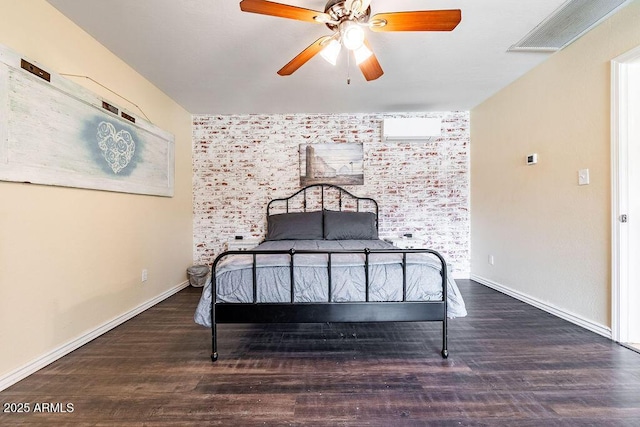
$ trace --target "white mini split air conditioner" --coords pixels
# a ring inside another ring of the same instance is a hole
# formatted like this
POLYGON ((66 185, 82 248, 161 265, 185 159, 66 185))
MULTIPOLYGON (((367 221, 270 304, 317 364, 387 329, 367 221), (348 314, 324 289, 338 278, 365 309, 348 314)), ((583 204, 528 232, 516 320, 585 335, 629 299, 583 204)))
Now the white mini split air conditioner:
POLYGON ((419 141, 441 136, 441 118, 384 118, 383 123, 382 137, 384 141, 400 140, 409 141, 419 141))

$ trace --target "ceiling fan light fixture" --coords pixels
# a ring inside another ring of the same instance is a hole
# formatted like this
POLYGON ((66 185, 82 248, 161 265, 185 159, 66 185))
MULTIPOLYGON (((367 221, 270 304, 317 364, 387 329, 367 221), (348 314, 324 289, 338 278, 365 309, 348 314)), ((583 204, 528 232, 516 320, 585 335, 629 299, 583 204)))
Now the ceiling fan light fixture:
POLYGON ((373 53, 364 43, 361 47, 353 51, 354 53, 355 61, 357 65, 359 65, 373 55, 373 53))
MULTIPOLYGON (((462 14, 461 9, 441 10, 426 10, 378 13, 371 16, 371 0, 327 0, 324 12, 280 3, 273 0, 240 0, 240 10, 247 12, 321 24, 323 24, 332 31, 331 35, 322 36, 302 51, 277 72, 281 76, 289 76, 316 55, 321 53, 325 60, 335 65, 342 46, 353 52, 355 61, 367 81, 375 80, 385 74, 365 38, 364 27, 375 32, 434 31, 452 31, 461 22, 462 14)), ((600 2, 613 0, 567 0, 571 2, 600 2)), ((633 0, 614 0, 628 2, 633 0)))
POLYGON ((358 49, 363 45, 365 36, 362 27, 352 21, 348 20, 344 21, 340 24, 340 32, 342 44, 349 50, 354 50, 358 49))
POLYGON ((335 66, 337 62, 337 59, 341 50, 341 44, 337 40, 333 39, 327 45, 320 53, 321 55, 326 61, 335 66))

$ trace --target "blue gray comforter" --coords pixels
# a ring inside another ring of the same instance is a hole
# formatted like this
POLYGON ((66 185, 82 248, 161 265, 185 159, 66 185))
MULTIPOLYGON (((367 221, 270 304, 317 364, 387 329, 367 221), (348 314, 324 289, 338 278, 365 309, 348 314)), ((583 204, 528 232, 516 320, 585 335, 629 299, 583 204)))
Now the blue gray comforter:
MULTIPOLYGON (((252 255, 232 255, 221 261, 216 272, 217 296, 215 300, 219 303, 244 303, 253 301, 252 274, 252 255)), ((294 268, 295 302, 326 302, 328 298, 328 272, 326 254, 296 254, 294 268)), ((365 301, 365 274, 363 254, 333 254, 331 263, 332 302, 365 301)), ((290 256, 286 254, 257 255, 257 302, 290 302, 290 256)), ((402 254, 381 254, 371 253, 369 263, 369 301, 402 301, 402 254)), ((407 301, 442 300, 441 264, 435 257, 424 254, 407 254, 407 301)), ((292 248, 297 250, 378 249, 395 249, 390 243, 379 240, 285 240, 264 242, 255 249, 265 250, 288 250, 292 248)), ((465 304, 454 280, 449 277, 447 291, 448 317, 466 317, 465 304)), ((210 309, 211 299, 211 280, 205 286, 194 317, 196 323, 211 327, 210 309)))

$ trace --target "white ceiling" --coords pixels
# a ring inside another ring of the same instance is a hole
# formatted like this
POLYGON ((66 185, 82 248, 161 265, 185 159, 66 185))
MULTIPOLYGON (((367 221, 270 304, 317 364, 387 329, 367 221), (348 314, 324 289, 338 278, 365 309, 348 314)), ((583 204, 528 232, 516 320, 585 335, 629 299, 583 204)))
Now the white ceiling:
MULTIPOLYGON (((344 55, 334 68, 317 55, 291 76, 281 77, 275 72, 320 36, 332 34, 325 25, 242 12, 238 0, 47 0, 54 6, 189 111, 195 114, 297 113, 366 113, 469 110, 547 58, 549 53, 508 53, 507 49, 523 37, 566 0, 421 0, 372 0, 372 13, 440 9, 462 9, 462 21, 453 32, 368 32, 367 37, 385 73, 376 81, 366 82, 353 62, 350 69, 351 85, 347 84, 348 72, 344 55)), ((325 0, 282 0, 278 2, 324 11, 325 0)))

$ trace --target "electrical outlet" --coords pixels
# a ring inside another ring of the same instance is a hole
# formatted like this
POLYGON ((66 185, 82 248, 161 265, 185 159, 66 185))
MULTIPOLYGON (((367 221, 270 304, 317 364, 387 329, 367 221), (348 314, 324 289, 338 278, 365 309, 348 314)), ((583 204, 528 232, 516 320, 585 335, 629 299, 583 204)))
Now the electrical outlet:
POLYGON ((148 279, 148 271, 147 269, 143 269, 141 275, 141 280, 142 282, 146 282, 148 279))

